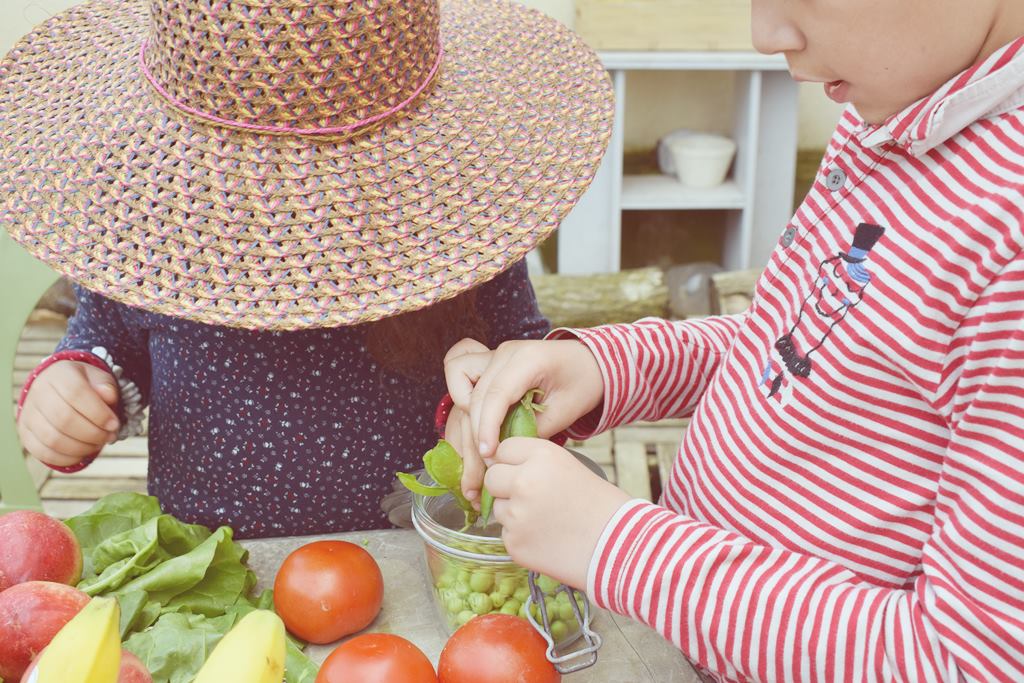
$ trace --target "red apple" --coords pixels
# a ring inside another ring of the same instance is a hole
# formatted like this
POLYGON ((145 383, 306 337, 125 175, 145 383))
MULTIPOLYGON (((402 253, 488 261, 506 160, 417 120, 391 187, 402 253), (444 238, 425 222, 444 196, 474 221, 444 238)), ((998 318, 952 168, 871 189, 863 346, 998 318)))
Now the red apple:
MULTIPOLYGON (((153 679, 144 664, 133 654, 127 650, 122 650, 122 658, 117 683, 153 683, 153 679)), ((22 677, 21 683, 28 683, 30 676, 35 669, 42 654, 41 652, 33 661, 22 677)))
POLYGON ((0 593, 0 678, 6 681, 18 681, 35 656, 48 645, 56 633, 89 602, 90 598, 83 592, 67 585, 51 582, 31 581, 16 585, 0 593))
POLYGON ((0 591, 17 584, 29 581, 49 581, 71 585, 77 584, 80 579, 82 570, 82 553, 79 543, 69 527, 62 522, 39 512, 22 510, 0 516, 0 591))

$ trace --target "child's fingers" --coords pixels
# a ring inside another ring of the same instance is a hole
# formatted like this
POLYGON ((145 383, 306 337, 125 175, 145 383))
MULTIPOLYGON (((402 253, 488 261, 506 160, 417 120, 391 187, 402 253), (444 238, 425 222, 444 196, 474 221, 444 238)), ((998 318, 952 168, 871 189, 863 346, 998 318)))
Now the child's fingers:
POLYGON ((83 363, 82 368, 90 385, 95 389, 105 403, 109 406, 116 407, 119 400, 119 390, 113 376, 108 372, 99 368, 83 363))
POLYGON ((530 383, 525 375, 516 371, 512 354, 498 352, 474 387, 470 405, 470 414, 478 451, 482 457, 486 458, 492 455, 498 443, 500 427, 510 407, 520 400, 531 387, 525 386, 530 383))
POLYGON ((497 501, 502 500, 511 498, 513 490, 516 473, 516 466, 503 463, 497 463, 490 466, 486 471, 484 479, 484 484, 495 499, 495 513, 498 508, 497 501))
POLYGON ((482 343, 472 338, 463 338, 449 349, 444 358, 444 364, 453 361, 462 355, 484 353, 489 351, 488 347, 482 343))
POLYGON ((24 430, 21 435, 22 444, 26 451, 37 459, 46 464, 61 467, 69 467, 77 464, 84 458, 70 456, 56 451, 43 444, 35 434, 28 430, 24 430))
POLYGON ((510 437, 500 443, 489 465, 492 467, 498 464, 510 465, 514 466, 523 464, 532 457, 533 452, 538 448, 553 447, 553 445, 541 439, 528 437, 510 437))
POLYGON ((446 425, 445 437, 455 448, 462 458, 463 462, 463 473, 461 481, 461 486, 463 493, 467 499, 474 503, 474 508, 479 506, 480 489, 483 480, 484 468, 483 462, 475 448, 467 414, 457 407, 453 407, 446 425))
POLYGON ((76 441, 91 445, 96 451, 107 443, 112 433, 97 426, 78 412, 55 394, 53 400, 45 404, 35 401, 24 406, 22 419, 29 419, 34 432, 41 438, 51 436, 55 441, 56 435, 51 435, 52 431, 76 441))
POLYGON ((39 441, 42 445, 57 453, 74 458, 82 458, 97 453, 106 442, 105 438, 97 444, 83 441, 68 434, 46 420, 45 416, 38 414, 33 416, 29 430, 39 441))
POLYGON ((453 404, 468 412, 471 402, 471 397, 479 379, 491 362, 492 354, 488 352, 479 354, 469 354, 461 356, 451 363, 446 363, 444 369, 446 382, 449 394, 452 398, 453 404))
POLYGON ((39 376, 36 381, 44 381, 63 399, 65 403, 91 423, 102 429, 109 431, 115 431, 119 426, 119 420, 111 408, 99 394, 89 380, 84 372, 75 370, 56 376, 45 373, 39 376))

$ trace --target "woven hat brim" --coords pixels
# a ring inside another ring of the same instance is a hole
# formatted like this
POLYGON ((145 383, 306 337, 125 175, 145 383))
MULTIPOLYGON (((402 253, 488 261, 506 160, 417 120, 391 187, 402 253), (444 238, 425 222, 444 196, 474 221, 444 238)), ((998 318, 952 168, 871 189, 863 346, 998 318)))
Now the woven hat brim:
POLYGON ((357 324, 421 308, 487 281, 517 261, 556 227, 587 188, 608 145, 614 106, 609 79, 595 54, 565 27, 533 10, 502 0, 450 0, 442 3, 443 66, 432 89, 404 117, 361 135, 344 138, 260 134, 218 126, 182 114, 157 95, 138 68, 138 52, 149 26, 145 0, 91 0, 49 20, 23 39, 0 65, 0 220, 30 253, 88 289, 135 307, 212 324, 277 330, 357 324))

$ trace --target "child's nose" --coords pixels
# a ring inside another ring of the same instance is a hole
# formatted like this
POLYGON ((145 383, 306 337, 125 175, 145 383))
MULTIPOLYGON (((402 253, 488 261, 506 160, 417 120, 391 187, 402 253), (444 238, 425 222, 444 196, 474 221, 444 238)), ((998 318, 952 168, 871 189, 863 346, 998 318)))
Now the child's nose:
POLYGON ((805 38, 795 22, 785 13, 782 0, 752 0, 752 40, 754 48, 761 53, 768 54, 799 52, 805 48, 805 38))

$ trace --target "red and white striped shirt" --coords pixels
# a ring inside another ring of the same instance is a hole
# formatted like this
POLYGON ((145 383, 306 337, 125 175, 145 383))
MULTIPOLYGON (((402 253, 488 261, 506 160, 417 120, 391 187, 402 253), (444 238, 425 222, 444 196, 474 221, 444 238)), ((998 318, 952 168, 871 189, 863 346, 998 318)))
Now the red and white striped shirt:
POLYGON ((600 605, 646 622, 675 643, 688 658, 727 681, 1024 681, 1024 257, 1024 37, 879 126, 867 126, 852 110, 842 116, 813 188, 791 221, 757 284, 752 306, 744 315, 681 322, 647 319, 634 324, 553 333, 580 338, 598 356, 607 389, 599 424, 576 424, 577 438, 634 421, 693 415, 659 506, 639 499, 626 504, 607 525, 591 563, 587 589, 600 605))

